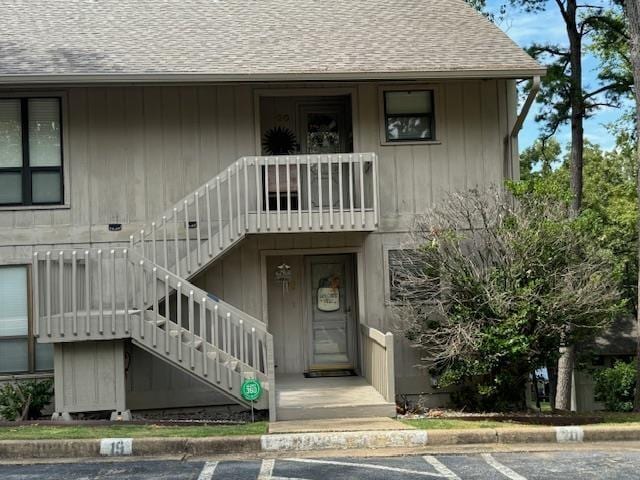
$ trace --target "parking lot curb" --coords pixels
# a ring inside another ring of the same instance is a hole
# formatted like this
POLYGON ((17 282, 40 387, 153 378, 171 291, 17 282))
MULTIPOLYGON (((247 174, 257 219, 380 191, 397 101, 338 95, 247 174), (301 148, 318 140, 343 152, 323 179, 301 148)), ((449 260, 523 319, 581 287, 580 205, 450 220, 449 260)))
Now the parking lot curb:
POLYGON ((401 448, 415 448, 433 446, 495 444, 540 444, 627 441, 640 441, 640 428, 636 426, 614 426, 525 427, 517 428, 458 430, 408 430, 304 433, 194 438, 130 438, 62 440, 0 440, 0 459, 14 460, 18 459, 69 458, 188 455, 199 456, 246 453, 266 453, 333 450, 401 448))

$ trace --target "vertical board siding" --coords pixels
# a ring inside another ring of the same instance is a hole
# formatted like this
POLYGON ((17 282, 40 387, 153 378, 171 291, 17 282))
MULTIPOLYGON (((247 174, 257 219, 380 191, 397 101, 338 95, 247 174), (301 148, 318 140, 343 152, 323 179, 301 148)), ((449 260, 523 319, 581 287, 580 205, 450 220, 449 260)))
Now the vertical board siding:
MULTIPOLYGON (((242 156, 256 154, 255 138, 254 91, 265 87, 244 84, 215 86, 81 87, 67 88, 65 169, 71 209, 0 211, 0 244, 12 244, 8 230, 65 226, 77 227, 70 239, 86 232, 77 242, 109 241, 104 232, 107 223, 140 224, 157 216, 173 203, 242 156), (92 238, 97 229, 100 234, 92 238)), ((371 151, 379 153, 380 209, 383 220, 410 216, 422 212, 449 191, 498 183, 514 166, 504 164, 503 139, 514 116, 513 83, 501 80, 463 81, 437 84, 436 97, 436 125, 438 143, 425 145, 381 145, 379 91, 384 85, 365 83, 353 86, 355 148, 360 151, 371 151)), ((407 229, 407 222, 383 222, 383 230, 407 229)), ((118 241, 126 240, 128 233, 118 236, 118 241)))
MULTIPOLYGON (((59 210, 0 211, 0 263, 31 262, 31 245, 81 249, 98 241, 116 244, 138 230, 143 222, 155 218, 169 206, 242 156, 260 154, 256 150, 254 91, 266 85, 213 86, 77 87, 67 89, 67 142, 64 161, 72 208, 59 210), (124 224, 121 234, 108 232, 105 225, 116 221, 124 224)), ((500 183, 514 166, 505 164, 504 138, 515 118, 516 102, 514 82, 499 80, 438 83, 436 99, 437 143, 425 145, 381 145, 379 91, 383 86, 372 82, 352 85, 355 103, 353 108, 355 149, 379 154, 381 228, 374 234, 272 234, 251 236, 196 278, 194 283, 261 320, 263 316, 263 274, 261 255, 262 250, 362 246, 365 303, 367 324, 384 331, 394 330, 396 321, 390 308, 384 304, 384 280, 383 245, 406 235, 413 215, 422 213, 450 191, 500 183)), ((176 375, 167 376, 165 367, 141 360, 133 369, 129 389, 141 392, 156 392, 168 388, 194 390, 202 388, 176 375)), ((396 335, 396 372, 401 385, 415 385, 416 392, 425 388, 426 376, 414 368, 419 358, 400 335, 396 335)))

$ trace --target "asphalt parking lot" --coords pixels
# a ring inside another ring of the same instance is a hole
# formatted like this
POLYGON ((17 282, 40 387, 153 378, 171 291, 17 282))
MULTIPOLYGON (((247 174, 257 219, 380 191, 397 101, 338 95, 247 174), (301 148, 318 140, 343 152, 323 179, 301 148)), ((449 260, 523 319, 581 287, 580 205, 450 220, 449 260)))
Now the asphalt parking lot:
POLYGON ((276 459, 237 461, 169 461, 151 460, 108 462, 89 462, 25 465, 0 465, 0 479, 5 480, 57 479, 66 480, 102 480, 106 479, 167 480, 342 480, 352 479, 385 480, 433 479, 462 480, 482 479, 497 480, 537 480, 640 479, 640 452, 591 451, 569 452, 564 451, 549 453, 507 453, 419 456, 384 458, 352 458, 276 459))

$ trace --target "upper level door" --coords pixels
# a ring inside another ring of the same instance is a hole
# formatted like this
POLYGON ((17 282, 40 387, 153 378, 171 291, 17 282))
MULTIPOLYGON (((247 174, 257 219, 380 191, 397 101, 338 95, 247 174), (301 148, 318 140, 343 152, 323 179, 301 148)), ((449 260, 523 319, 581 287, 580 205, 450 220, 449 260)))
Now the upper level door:
MULTIPOLYGON (((301 152, 315 155, 347 153, 351 151, 350 126, 347 122, 346 106, 344 102, 328 103, 301 103, 298 107, 299 129, 299 137, 301 141, 301 152)), ((322 202, 322 207, 329 207, 329 193, 326 189, 330 187, 332 191, 333 207, 338 207, 339 201, 339 178, 338 165, 332 164, 330 173, 328 164, 320 166, 313 164, 310 170, 311 175, 309 179, 304 174, 302 180, 302 192, 307 190, 307 182, 311 182, 311 208, 318 208, 322 202), (321 203, 318 182, 322 183, 325 190, 321 203)), ((343 165, 343 178, 348 178, 347 165, 343 165)), ((347 194, 346 180, 343 184, 343 199, 347 194)), ((307 208, 306 201, 303 201, 303 208, 307 208)))
POLYGON ((307 287, 307 296, 309 304, 307 309, 309 338, 308 365, 310 370, 345 369, 355 368, 356 350, 355 300, 352 255, 321 255, 306 257, 307 287))

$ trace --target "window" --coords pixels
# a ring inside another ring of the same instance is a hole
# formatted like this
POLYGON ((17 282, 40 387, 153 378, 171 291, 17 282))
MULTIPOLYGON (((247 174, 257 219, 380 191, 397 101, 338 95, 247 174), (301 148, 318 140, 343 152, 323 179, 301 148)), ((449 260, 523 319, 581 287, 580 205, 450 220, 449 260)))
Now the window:
POLYGON ((62 153, 61 130, 61 98, 0 98, 0 205, 54 205, 63 203, 62 153))
POLYGON ((387 142, 404 142, 431 141, 435 140, 434 103, 434 94, 432 90, 414 90, 410 91, 384 91, 384 119, 385 137, 387 142))
POLYGON ((53 348, 51 344, 37 344, 31 333, 31 324, 29 319, 28 271, 26 266, 1 266, 0 271, 0 314, 0 374, 33 373, 37 371, 53 370, 53 348))
POLYGON ((417 303, 431 303, 434 294, 439 294, 440 288, 440 272, 426 261, 424 255, 412 249, 389 249, 387 253, 388 271, 388 299, 390 303, 400 304, 408 302, 417 303))

